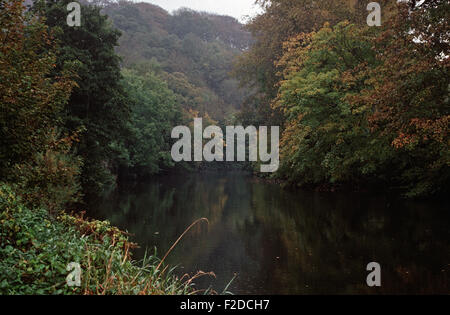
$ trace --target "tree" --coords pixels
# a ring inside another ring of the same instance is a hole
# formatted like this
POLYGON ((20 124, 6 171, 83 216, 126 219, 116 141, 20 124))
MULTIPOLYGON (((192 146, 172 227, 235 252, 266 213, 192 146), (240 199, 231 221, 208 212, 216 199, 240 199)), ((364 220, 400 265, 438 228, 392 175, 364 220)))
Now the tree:
POLYGON ((2 143, 0 150, 0 178, 7 179, 11 174, 11 166, 30 160, 35 153, 43 150, 45 146, 45 136, 49 130, 58 124, 60 118, 59 114, 67 100, 74 85, 67 66, 61 65, 67 70, 54 73, 56 58, 56 50, 52 35, 44 24, 42 19, 36 17, 29 13, 23 14, 24 8, 21 1, 1 1, 0 22, 1 29, 0 36, 1 45, 0 50, 0 108, 0 136, 2 143))
POLYGON ((203 117, 207 113, 215 119, 223 122, 228 115, 238 109, 248 93, 245 89, 240 89, 237 80, 228 75, 232 68, 233 59, 244 49, 248 47, 251 40, 250 34, 243 29, 243 25, 231 17, 226 17, 184 9, 177 11, 172 15, 157 6, 146 3, 137 4, 124 1, 117 4, 109 5, 103 9, 109 15, 112 22, 123 34, 117 51, 123 58, 123 67, 132 67, 151 61, 159 64, 160 71, 159 76, 169 83, 169 88, 179 95, 178 99, 184 109, 198 111, 203 117))
POLYGON ((77 86, 74 90, 66 107, 65 123, 68 130, 73 131, 83 127, 86 131, 82 134, 78 150, 85 162, 83 168, 83 186, 86 192, 101 191, 104 186, 113 182, 114 168, 117 163, 112 144, 123 139, 123 134, 130 116, 127 100, 127 96, 121 84, 120 59, 114 50, 120 35, 119 31, 112 28, 106 16, 102 15, 99 7, 88 5, 82 5, 81 27, 69 27, 66 22, 67 11, 66 7, 70 0, 52 0, 43 2, 39 0, 35 5, 34 10, 41 11, 45 14, 47 25, 58 30, 58 39, 61 43, 57 61, 57 69, 61 69, 66 61, 75 60, 79 61, 77 86))
MULTIPOLYGON (((254 44, 235 62, 234 75, 240 79, 242 85, 254 88, 259 96, 259 104, 256 115, 261 116, 261 123, 283 124, 282 114, 270 109, 270 104, 277 95, 278 91, 278 83, 281 79, 279 75, 282 69, 274 64, 283 56, 283 43, 295 36, 302 33, 308 33, 319 30, 327 21, 331 27, 342 21, 347 20, 358 25, 365 25, 367 13, 365 5, 367 1, 355 0, 336 1, 332 0, 298 0, 294 1, 288 0, 258 0, 256 1, 265 11, 251 20, 246 26, 254 38, 254 44)), ((389 12, 387 5, 394 1, 384 0, 380 2, 385 12, 389 12)))
POLYGON ((180 108, 176 103, 176 97, 174 93, 168 89, 167 84, 159 78, 152 72, 144 72, 137 70, 124 69, 124 74, 125 86, 129 92, 132 104, 131 108, 132 112, 130 126, 130 136, 126 143, 129 158, 128 163, 129 168, 135 173, 140 176, 146 176, 158 173, 161 169, 165 169, 174 165, 170 155, 171 145, 171 130, 178 124, 181 114, 180 108))
POLYGON ((78 180, 80 161, 71 153, 71 145, 77 135, 65 136, 60 133, 62 111, 70 96, 72 88, 76 85, 74 81, 73 63, 63 63, 60 70, 56 70, 57 48, 53 34, 48 29, 43 18, 26 11, 21 1, 17 0, 0 1, 0 46, 0 136, 2 143, 0 147, 0 179, 16 185, 26 203, 44 205, 49 211, 60 210, 66 203, 77 201, 79 188, 78 180))
POLYGON ((384 31, 376 41, 376 48, 379 65, 368 73, 370 77, 362 94, 354 97, 353 104, 365 104, 374 111, 369 118, 371 131, 387 139, 395 149, 402 162, 397 165, 395 175, 397 180, 407 191, 409 196, 421 196, 437 193, 447 187, 450 177, 449 165, 450 161, 448 130, 450 110, 449 104, 450 82, 449 70, 450 60, 450 32, 449 23, 450 5, 447 1, 433 0, 419 4, 416 0, 398 4, 398 13, 387 22, 384 31))
POLYGON ((383 156, 392 154, 389 145, 371 135, 368 125, 367 118, 369 111, 365 105, 352 106, 347 99, 359 94, 367 77, 361 74, 363 69, 373 67, 375 63, 375 54, 371 47, 371 41, 375 36, 376 30, 358 27, 347 22, 341 22, 332 28, 327 25, 316 33, 300 34, 284 44, 285 54, 277 64, 283 69, 284 79, 280 84, 279 96, 273 106, 285 115, 286 128, 281 141, 281 150, 282 165, 280 174, 298 185, 308 185, 358 183, 370 176, 375 177, 384 161, 383 156))

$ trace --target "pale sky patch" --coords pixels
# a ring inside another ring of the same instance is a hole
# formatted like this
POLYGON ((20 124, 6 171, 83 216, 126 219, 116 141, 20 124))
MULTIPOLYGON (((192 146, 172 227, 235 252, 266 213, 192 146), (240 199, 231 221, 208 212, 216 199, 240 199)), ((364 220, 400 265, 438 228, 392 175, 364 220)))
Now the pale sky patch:
POLYGON ((247 16, 252 17, 261 12, 260 6, 254 4, 255 0, 140 0, 142 1, 151 3, 160 6, 171 13, 176 10, 182 7, 186 7, 198 11, 202 11, 235 17, 237 19, 241 22, 245 22, 247 16))

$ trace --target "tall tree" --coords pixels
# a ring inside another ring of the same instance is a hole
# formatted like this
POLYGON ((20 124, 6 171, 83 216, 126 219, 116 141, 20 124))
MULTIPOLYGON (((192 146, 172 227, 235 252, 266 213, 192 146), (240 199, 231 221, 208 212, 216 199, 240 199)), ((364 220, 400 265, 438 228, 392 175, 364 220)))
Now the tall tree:
POLYGON ((127 164, 130 171, 140 176, 145 176, 152 175, 173 166, 173 162, 170 154, 171 148, 171 132, 172 128, 179 124, 181 116, 181 109, 176 103, 176 95, 169 89, 164 81, 156 76, 154 72, 147 72, 140 69, 134 70, 124 69, 124 75, 125 85, 130 95, 132 113, 130 125, 130 134, 126 142, 126 146, 128 153, 128 159, 127 164))
POLYGON ((56 65, 58 48, 52 33, 45 24, 42 16, 38 16, 26 11, 22 0, 0 0, 0 7, 0 82, 0 180, 12 183, 24 202, 35 205, 41 205, 50 211, 60 210, 69 202, 77 201, 79 189, 78 177, 80 161, 71 153, 71 144, 76 136, 61 136, 60 129, 62 125, 62 111, 69 98, 75 83, 72 79, 74 75, 72 62, 65 62, 58 71, 56 65))
MULTIPOLYGON (((74 83, 70 78, 70 73, 66 71, 54 72, 56 65, 56 49, 53 36, 45 25, 43 19, 26 12, 21 0, 8 1, 0 0, 0 40, 1 44, 0 50, 0 137, 2 144, 0 148, 0 178, 6 179, 11 176, 13 166, 32 159, 33 155, 44 150, 46 142, 46 136, 51 128, 57 126, 60 121, 60 114, 69 96, 74 83)), ((64 69, 68 70, 67 65, 61 64, 60 70, 64 69)))
POLYGON ((49 26, 58 30, 58 38, 61 43, 61 48, 58 56, 57 67, 61 68, 66 61, 77 60, 80 64, 78 71, 77 87, 73 92, 66 108, 66 125, 69 130, 75 130, 82 126, 86 130, 82 136, 78 149, 85 162, 83 169, 83 185, 86 191, 99 191, 105 185, 113 181, 113 170, 116 157, 110 145, 121 139, 130 115, 125 92, 121 84, 120 59, 114 50, 117 44, 120 33, 111 26, 106 16, 101 14, 99 7, 91 5, 81 5, 81 27, 70 27, 66 21, 68 13, 67 5, 71 0, 51 0, 49 1, 38 1, 35 6, 35 10, 42 10, 46 18, 46 22, 49 26))
POLYGON ((369 72, 370 79, 367 83, 367 87, 361 95, 355 97, 353 104, 364 104, 374 110, 369 119, 372 131, 387 139, 395 147, 402 162, 396 168, 397 180, 407 189, 410 196, 418 196, 435 193, 447 186, 450 179, 450 155, 448 133, 448 127, 450 115, 449 97, 450 89, 450 29, 449 25, 450 11, 450 2, 443 0, 432 0, 423 2, 411 1, 398 3, 398 13, 386 23, 383 34, 378 38, 375 48, 378 54, 379 66, 369 72))
MULTIPOLYGON (((327 22, 332 26, 344 20, 361 25, 366 23, 366 17, 368 13, 365 6, 368 1, 358 0, 346 0, 342 1, 328 0, 257 0, 256 2, 264 9, 263 13, 257 16, 247 24, 247 28, 253 36, 255 41, 251 48, 240 57, 236 63, 234 72, 243 85, 249 85, 255 88, 257 92, 256 98, 258 103, 253 105, 256 111, 255 115, 259 115, 264 123, 271 121, 275 124, 282 124, 281 114, 270 110, 270 103, 277 96, 280 69, 275 66, 276 61, 280 59, 283 54, 283 43, 301 33, 308 33, 318 30, 327 22)), ((386 12, 390 10, 386 6, 394 1, 385 0, 379 1, 386 12)))
POLYGON ((309 185, 355 183, 375 177, 385 159, 380 158, 381 154, 393 156, 388 143, 377 139, 370 133, 367 120, 369 109, 363 104, 356 106, 350 104, 349 98, 360 93, 368 77, 364 72, 365 68, 372 68, 375 63, 375 53, 371 48, 371 41, 375 38, 376 30, 358 27, 347 22, 342 22, 332 28, 326 26, 316 33, 302 34, 285 43, 285 53, 277 64, 283 69, 284 79, 281 83, 275 107, 283 113, 286 120, 286 129, 283 135, 281 145, 282 165, 280 175, 299 185, 309 185))

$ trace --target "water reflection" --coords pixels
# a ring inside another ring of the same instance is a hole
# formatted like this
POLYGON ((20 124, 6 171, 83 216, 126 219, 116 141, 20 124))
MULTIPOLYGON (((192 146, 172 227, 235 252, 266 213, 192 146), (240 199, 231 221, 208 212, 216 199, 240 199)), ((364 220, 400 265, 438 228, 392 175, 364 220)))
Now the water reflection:
POLYGON ((450 253, 450 217, 443 205, 414 202, 394 202, 382 197, 365 194, 332 194, 305 192, 290 192, 240 173, 211 173, 167 176, 133 189, 133 192, 116 192, 101 203, 91 215, 97 218, 106 219, 135 235, 134 240, 143 247, 135 252, 136 257, 142 256, 146 247, 150 248, 157 247, 162 255, 193 221, 202 217, 209 218, 209 225, 197 225, 169 256, 168 263, 181 265, 180 272, 214 271, 218 278, 214 280, 208 279, 207 284, 212 282, 214 288, 220 292, 236 272, 238 276, 229 289, 236 294, 320 294, 391 293, 397 294, 412 293, 449 293, 450 253), (374 289, 366 286, 366 265, 374 260, 382 265, 382 287, 374 289))

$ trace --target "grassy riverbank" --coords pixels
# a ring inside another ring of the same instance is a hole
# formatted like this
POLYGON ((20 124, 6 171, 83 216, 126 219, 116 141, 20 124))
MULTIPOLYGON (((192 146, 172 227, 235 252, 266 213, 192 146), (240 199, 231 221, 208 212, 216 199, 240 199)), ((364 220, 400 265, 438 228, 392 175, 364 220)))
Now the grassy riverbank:
POLYGON ((0 189, 0 294, 140 294, 175 295, 196 293, 192 281, 203 274, 181 279, 174 275, 174 268, 170 269, 162 264, 160 259, 152 255, 139 262, 133 260, 130 251, 135 245, 129 241, 127 234, 111 226, 108 222, 88 221, 81 216, 73 216, 65 214, 53 215, 43 208, 29 209, 9 185, 1 184, 0 189), (79 262, 82 271, 80 287, 69 287, 65 281, 70 271, 65 270, 70 262, 79 262))

